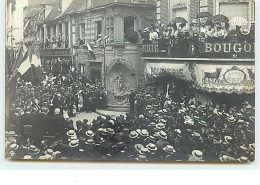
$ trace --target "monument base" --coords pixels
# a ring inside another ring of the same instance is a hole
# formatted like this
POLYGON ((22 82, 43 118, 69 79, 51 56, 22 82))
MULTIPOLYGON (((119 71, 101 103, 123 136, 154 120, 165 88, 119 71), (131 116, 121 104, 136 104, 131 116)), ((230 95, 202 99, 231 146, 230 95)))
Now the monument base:
POLYGON ((123 112, 130 112, 130 106, 125 106, 121 105, 123 106, 119 105, 109 105, 108 103, 108 109, 106 109, 110 111, 123 112))

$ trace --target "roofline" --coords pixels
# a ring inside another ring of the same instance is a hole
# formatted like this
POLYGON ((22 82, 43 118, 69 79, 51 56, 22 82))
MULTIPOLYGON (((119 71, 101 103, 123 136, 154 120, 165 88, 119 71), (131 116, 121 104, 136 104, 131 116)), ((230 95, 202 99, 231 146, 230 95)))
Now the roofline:
POLYGON ((42 22, 42 23, 37 24, 37 25, 46 24, 52 22, 58 21, 62 19, 70 16, 71 15, 75 14, 79 14, 88 12, 100 9, 102 9, 116 5, 132 6, 136 6, 138 5, 144 7, 151 7, 155 8, 157 7, 149 4, 129 4, 125 3, 113 2, 113 3, 106 5, 98 7, 92 8, 87 8, 83 10, 78 12, 74 12, 64 15, 63 15, 60 17, 56 19, 56 18, 52 20, 42 22))
POLYGON ((99 6, 94 8, 90 8, 90 10, 94 10, 106 8, 110 6, 118 5, 131 6, 138 6, 136 5, 140 6, 141 5, 143 7, 152 7, 156 8, 156 5, 144 4, 134 4, 122 3, 118 2, 114 2, 103 6, 99 6))

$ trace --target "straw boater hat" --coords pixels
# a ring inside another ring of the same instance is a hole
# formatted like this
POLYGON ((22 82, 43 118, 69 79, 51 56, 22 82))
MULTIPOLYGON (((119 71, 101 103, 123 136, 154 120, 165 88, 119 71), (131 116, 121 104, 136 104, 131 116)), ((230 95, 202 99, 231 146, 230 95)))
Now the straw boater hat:
POLYGON ((158 114, 154 114, 155 119, 156 118, 159 118, 161 116, 158 114))
POLYGON ((92 130, 88 130, 87 132, 86 130, 86 136, 91 137, 95 136, 94 135, 93 131, 92 130))
POLYGON ((161 130, 165 128, 165 125, 162 123, 158 123, 157 125, 156 123, 156 128, 159 130, 161 130))
POLYGON ((32 145, 30 145, 29 148, 29 154, 38 154, 40 151, 36 146, 32 145))
POLYGON ((199 122, 201 125, 205 125, 206 127, 207 123, 207 122, 203 120, 199 120, 201 121, 199 122))
POLYGON ((166 120, 164 119, 160 119, 160 123, 164 123, 162 124, 166 125, 166 120))
POLYGON ((10 149, 12 150, 16 150, 19 146, 15 143, 14 143, 10 145, 10 149))
POLYGON ((179 134, 180 135, 181 134, 181 130, 179 129, 175 129, 175 133, 176 131, 178 135, 179 134))
POLYGON ((138 152, 143 148, 145 147, 141 144, 135 144, 135 146, 134 146, 136 151, 138 152))
POLYGON ((161 130, 158 134, 159 137, 163 139, 167 139, 167 134, 163 131, 161 130))
POLYGON ((146 147, 148 150, 152 151, 156 151, 157 149, 156 145, 152 143, 149 143, 146 147))
POLYGON ((52 158, 52 156, 48 154, 47 154, 44 156, 46 160, 51 160, 52 158))
POLYGON ((233 138, 230 136, 224 136, 224 139, 227 144, 230 144, 230 142, 233 138))
POLYGON ((251 143, 253 144, 249 144, 249 148, 253 151, 255 151, 255 143, 251 143))
POLYGON ((167 146, 163 148, 164 151, 170 154, 172 154, 176 152, 176 150, 172 147, 174 146, 169 145, 165 145, 167 146))
POLYGON ((26 160, 31 160, 32 158, 32 156, 30 155, 26 155, 22 158, 26 160))
POLYGON ((116 134, 115 133, 114 129, 110 128, 107 128, 107 132, 112 135, 112 134, 116 134))
POLYGON ((195 124, 194 123, 194 120, 190 118, 188 120, 187 118, 184 122, 184 124, 191 125, 195 124))
POLYGON ((252 123, 255 123, 255 116, 250 116, 249 119, 252 123))
POLYGON ((149 126, 151 127, 152 126, 156 126, 156 123, 154 122, 150 122, 149 126))
POLYGON ((144 147, 145 148, 140 148, 142 149, 138 152, 142 155, 145 155, 149 153, 149 150, 148 149, 144 147))
POLYGON ((46 157, 45 156, 41 156, 37 159, 42 160, 46 160, 46 157))
POLYGON ((138 133, 135 131, 131 131, 129 134, 129 138, 132 138, 133 139, 138 137, 138 133))
POLYGON ((71 137, 75 136, 75 132, 73 130, 69 130, 67 133, 67 136, 71 137))
POLYGON ((219 161, 226 162, 235 162, 236 160, 236 159, 227 155, 224 155, 219 158, 221 160, 219 161))
POLYGON ((48 154, 49 155, 53 155, 53 153, 54 153, 52 149, 47 149, 45 152, 46 156, 48 154))
POLYGON ((146 108, 148 110, 152 110, 153 108, 153 106, 151 105, 147 105, 146 108))
POLYGON ((112 123, 110 124, 114 125, 114 120, 110 120, 109 123, 112 123))
POLYGON ((237 161, 242 162, 249 162, 248 158, 244 156, 242 156, 238 159, 237 160, 237 161))
POLYGON ((76 140, 72 140, 69 144, 70 147, 73 148, 78 146, 78 141, 76 140))
POLYGON ((79 142, 79 141, 76 135, 71 137, 68 139, 69 142, 74 140, 78 142, 79 142))
POLYGON ((192 153, 192 155, 198 157, 202 157, 203 153, 199 150, 193 150, 192 153))
POLYGON ((153 142, 157 141, 155 140, 157 139, 153 136, 151 134, 148 138, 148 140, 149 140, 153 142))
POLYGON ((228 122, 233 123, 236 121, 236 120, 232 114, 228 119, 228 122))
POLYGON ((90 145, 94 145, 95 143, 93 139, 87 139, 87 142, 86 140, 85 144, 90 145))
POLYGON ((136 157, 135 159, 138 161, 147 161, 147 159, 145 155, 138 155, 137 159, 136 157))
POLYGON ((149 132, 145 129, 142 129, 140 133, 141 136, 149 136, 149 132))

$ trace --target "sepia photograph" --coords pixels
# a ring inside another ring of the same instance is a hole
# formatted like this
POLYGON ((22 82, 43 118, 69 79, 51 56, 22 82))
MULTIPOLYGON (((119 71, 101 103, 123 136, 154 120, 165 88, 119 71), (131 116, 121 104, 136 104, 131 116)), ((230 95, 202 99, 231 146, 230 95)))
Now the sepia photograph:
POLYGON ((128 162, 193 163, 251 163, 255 161, 255 0, 5 0, 5 139, 5 159, 12 161, 55 161, 128 162))

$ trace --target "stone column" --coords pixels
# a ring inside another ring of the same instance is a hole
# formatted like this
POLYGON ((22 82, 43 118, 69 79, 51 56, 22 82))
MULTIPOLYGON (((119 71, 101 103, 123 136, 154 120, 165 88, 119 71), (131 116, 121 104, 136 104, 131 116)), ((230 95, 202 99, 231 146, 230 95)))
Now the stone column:
POLYGON ((44 39, 43 37, 44 41, 44 43, 47 37, 47 25, 45 25, 47 24, 43 25, 44 35, 44 39))

